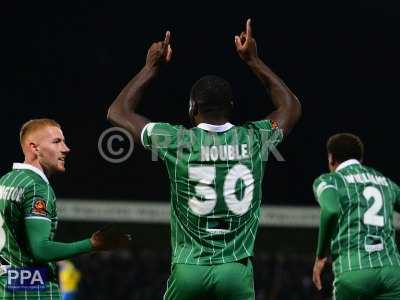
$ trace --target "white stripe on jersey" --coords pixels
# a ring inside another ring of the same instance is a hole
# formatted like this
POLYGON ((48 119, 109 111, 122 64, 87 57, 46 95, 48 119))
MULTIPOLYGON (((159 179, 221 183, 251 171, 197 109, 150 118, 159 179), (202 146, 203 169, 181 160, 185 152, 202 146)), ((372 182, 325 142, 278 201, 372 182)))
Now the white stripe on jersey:
MULTIPOLYGON (((342 263, 342 257, 343 256, 339 255, 339 266, 340 272, 341 274, 343 270, 342 263)), ((344 212, 341 203, 339 203, 341 210, 342 213, 341 214, 338 221, 340 228, 340 225, 342 221, 342 216, 344 212)), ((339 253, 341 253, 340 233, 339 231, 338 235, 338 239, 339 253)), ((337 190, 338 188, 337 182, 335 177, 334 176, 335 186, 337 190)))
MULTIPOLYGON (((237 230, 235 230, 235 236, 233 240, 234 245, 233 254, 236 261, 237 261, 236 251, 236 247, 235 243, 237 234, 237 230)), ((227 159, 226 161, 227 166, 228 170, 228 174, 230 171, 230 169, 229 164, 227 159)), ((225 144, 226 146, 228 145, 226 137, 226 133, 224 133, 225 144)), ((228 210, 228 218, 230 215, 230 210, 228 210)), ((224 235, 224 240, 226 246, 225 235, 224 233, 224 235)))
MULTIPOLYGON (((197 264, 199 264, 199 262, 201 255, 203 251, 203 246, 201 237, 200 232, 200 217, 198 217, 198 231, 199 241, 201 245, 200 253, 197 260, 197 264)), ((203 132, 201 129, 200 134, 200 145, 202 148, 203 144, 203 132)), ((208 219, 207 221, 207 229, 208 227, 208 219)), ((203 166, 203 164, 201 161, 201 166, 203 166)), ((202 200, 202 199, 203 198, 199 199, 202 200)))
POLYGON ((344 175, 339 172, 337 172, 341 177, 346 189, 348 197, 349 202, 348 215, 347 222, 348 220, 348 227, 347 225, 348 231, 348 235, 347 239, 348 247, 347 251, 348 253, 348 264, 350 272, 352 269, 351 265, 350 252, 350 212, 351 212, 350 208, 351 204, 351 200, 348 187, 345 180, 344 175))
MULTIPOLYGON (((384 193, 381 185, 378 185, 383 198, 384 216, 384 222, 387 222, 386 207, 386 202, 384 198, 384 193)), ((389 259, 391 266, 393 266, 393 263, 390 257, 387 246, 385 240, 382 239, 382 241, 386 250, 386 253, 389 259)), ((377 174, 374 169, 373 171, 374 173, 377 178, 377 174)), ((392 222, 390 220, 389 223, 389 229, 390 227, 392 222)), ((380 259, 380 255, 378 251, 379 257, 380 259)), ((382 261, 381 264, 383 267, 382 261)), ((390 191, 390 186, 389 189, 390 191)))
MULTIPOLYGON (((191 242, 191 249, 185 260, 185 265, 187 262, 189 257, 190 257, 194 247, 193 244, 193 238, 194 237, 190 236, 191 242)), ((189 229, 189 211, 190 207, 188 205, 187 208, 186 221, 186 225, 189 229)), ((188 196, 190 195, 190 191, 189 176, 187 176, 187 192, 188 196)), ((192 154, 192 152, 191 151, 188 157, 187 165, 187 169, 189 170, 189 166, 190 158, 192 154)))
MULTIPOLYGON (((358 202, 357 208, 358 216, 358 250, 359 268, 361 269, 363 268, 361 258, 360 246, 361 226, 361 218, 360 207, 361 199, 357 188, 354 190, 356 190, 358 202)), ((370 256, 370 252, 368 252, 369 257, 370 256)))
POLYGON ((29 216, 25 217, 25 220, 30 219, 38 219, 45 220, 51 222, 51 220, 49 218, 40 216, 29 216))
MULTIPOLYGON (((6 234, 7 246, 7 250, 9 254, 10 254, 9 240, 9 231, 7 231, 6 234)), ((11 174, 10 172, 7 176, 6 174, 6 177, 3 182, 4 182, 4 185, 6 185, 6 182, 11 175, 11 174)), ((11 255, 9 255, 9 256, 8 260, 10 264, 12 264, 11 255)))
MULTIPOLYGON (((215 257, 215 253, 214 242, 213 237, 211 240, 213 251, 213 257, 215 257)), ((213 139, 213 146, 217 145, 216 144, 215 140, 215 136, 212 132, 210 133, 213 139)), ((215 209, 216 205, 215 205, 212 211, 213 219, 215 218, 215 209)), ((214 184, 214 188, 216 188, 216 180, 215 182, 216 176, 214 176, 213 180, 214 184)), ((216 170, 215 160, 214 163, 214 169, 216 170)), ((211 256, 210 258, 210 265, 211 263, 211 256)), ((224 260, 224 256, 223 258, 222 256, 223 260, 224 260)), ((207 228, 208 230, 208 225, 207 228)), ((223 256, 223 254, 221 255, 223 256)), ((217 198, 217 195, 216 196, 217 198)))
MULTIPOLYGON (((398 249, 396 244, 393 238, 393 236, 390 236, 391 242, 392 240, 392 245, 395 252, 395 256, 397 260, 399 267, 400 265, 400 261, 398 252, 397 248, 398 249)), ((392 193, 393 189, 391 188, 392 184, 392 183, 389 179, 389 192, 391 196, 391 198, 393 198, 393 194, 392 193)), ((391 221, 390 223, 391 228, 393 231, 392 225, 393 225, 391 221)))

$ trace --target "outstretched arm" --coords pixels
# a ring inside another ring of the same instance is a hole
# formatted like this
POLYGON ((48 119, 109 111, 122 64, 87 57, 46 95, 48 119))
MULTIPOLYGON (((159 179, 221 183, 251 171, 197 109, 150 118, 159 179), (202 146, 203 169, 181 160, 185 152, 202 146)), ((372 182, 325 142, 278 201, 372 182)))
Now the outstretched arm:
POLYGON ((297 98, 279 77, 267 66, 264 63, 257 55, 257 47, 256 42, 252 35, 251 21, 248 18, 246 25, 246 32, 242 32, 239 36, 235 36, 235 42, 237 51, 242 60, 249 66, 252 71, 260 80, 267 91, 270 95, 276 110, 269 114, 266 118, 277 122, 280 129, 282 129, 284 134, 287 135, 297 122, 301 115, 301 106, 297 98))
POLYGON ((170 62, 172 55, 172 50, 170 44, 170 32, 167 31, 164 40, 152 44, 148 51, 145 65, 142 69, 123 89, 108 109, 107 119, 114 125, 127 129, 132 135, 136 141, 140 141, 140 135, 143 128, 149 121, 143 116, 136 112, 137 107, 142 98, 143 94, 157 74, 161 65, 170 62))
POLYGON ((26 232, 29 246, 32 255, 36 261, 43 262, 55 261, 63 259, 70 258, 74 256, 92 251, 92 245, 89 238, 87 239, 71 243, 63 243, 51 241, 49 238, 51 229, 51 222, 43 219, 29 219, 25 221, 26 232))
POLYGON ((131 235, 114 233, 109 230, 100 230, 94 233, 91 238, 86 239, 70 243, 57 242, 50 239, 51 223, 43 218, 32 218, 25 220, 25 226, 28 243, 31 253, 35 260, 39 262, 43 262, 56 261, 73 257, 77 255, 93 251, 110 250, 120 248, 126 248, 130 245, 131 235))

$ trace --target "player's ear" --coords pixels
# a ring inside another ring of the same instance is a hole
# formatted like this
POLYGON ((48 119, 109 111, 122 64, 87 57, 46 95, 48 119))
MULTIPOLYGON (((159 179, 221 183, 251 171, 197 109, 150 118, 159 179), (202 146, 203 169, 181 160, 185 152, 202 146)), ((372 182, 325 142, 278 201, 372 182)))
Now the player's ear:
POLYGON ((193 101, 190 97, 189 102, 189 106, 188 111, 189 115, 193 115, 193 101))
POLYGON ((194 125, 196 125, 195 117, 198 112, 198 107, 196 103, 196 102, 191 99, 189 101, 189 116, 190 122, 194 125))
POLYGON ((328 153, 328 161, 329 169, 332 171, 334 171, 335 167, 335 160, 332 154, 330 153, 328 153))
POLYGON ((36 143, 32 142, 30 142, 29 145, 29 147, 31 150, 35 155, 39 155, 39 147, 36 143))
POLYGON ((198 105, 195 101, 194 106, 193 110, 195 116, 196 115, 197 115, 199 110, 198 107, 198 105))
POLYGON ((190 102, 190 106, 189 110, 191 115, 194 116, 198 114, 198 104, 194 101, 191 98, 190 102))
POLYGON ((230 111, 231 115, 234 109, 234 101, 230 101, 230 111))

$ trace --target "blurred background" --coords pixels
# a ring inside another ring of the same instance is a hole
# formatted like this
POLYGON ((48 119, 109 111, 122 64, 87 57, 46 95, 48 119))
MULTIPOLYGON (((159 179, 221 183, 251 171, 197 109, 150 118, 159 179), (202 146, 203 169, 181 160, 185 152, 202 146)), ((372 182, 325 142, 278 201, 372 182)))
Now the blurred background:
MULTIPOLYGON (((135 244, 130 251, 112 254, 106 253, 79 257, 74 262, 81 275, 78 296, 84 299, 161 299, 168 275, 170 254, 168 214, 169 183, 163 163, 152 161, 151 155, 137 144, 130 158, 119 164, 105 160, 99 152, 98 141, 103 132, 111 126, 106 120, 106 110, 122 88, 143 66, 147 49, 152 42, 162 39, 167 29, 172 33, 173 60, 160 74, 141 104, 140 111, 152 120, 190 126, 187 115, 189 93, 192 83, 205 74, 219 75, 231 82, 236 97, 233 123, 238 124, 265 116, 273 107, 258 81, 236 55, 233 37, 243 29, 246 18, 251 17, 260 57, 288 84, 302 102, 303 118, 279 149, 286 161, 280 162, 273 159, 268 162, 263 187, 264 218, 256 245, 255 272, 257 299, 329 299, 331 291, 331 274, 326 272, 324 293, 317 293, 311 285, 311 274, 317 235, 318 212, 311 188, 313 180, 327 170, 325 141, 333 133, 347 131, 357 134, 363 139, 366 147, 365 163, 376 168, 395 181, 400 182, 397 133, 398 105, 400 4, 395 1, 353 1, 341 2, 291 1, 283 0, 266 2, 249 1, 241 3, 219 1, 183 2, 120 2, 116 1, 22 2, 2 4, 0 23, 2 84, 0 85, 2 142, 0 161, 0 174, 8 172, 13 162, 22 160, 18 138, 19 129, 23 122, 36 117, 52 117, 61 123, 68 144, 72 151, 68 159, 66 174, 52 179, 52 183, 60 202, 60 221, 58 239, 67 241, 90 235, 93 230, 105 224, 114 223, 134 235, 135 244)), ((126 141, 115 141, 115 149, 127 149, 126 141)))

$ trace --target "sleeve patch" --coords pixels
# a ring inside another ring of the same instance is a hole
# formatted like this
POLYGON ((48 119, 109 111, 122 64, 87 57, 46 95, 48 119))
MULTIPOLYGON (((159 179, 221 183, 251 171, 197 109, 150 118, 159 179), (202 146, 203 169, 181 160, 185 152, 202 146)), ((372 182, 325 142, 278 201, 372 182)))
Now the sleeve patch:
POLYGON ((46 206, 46 202, 42 199, 36 199, 33 205, 32 210, 32 214, 44 216, 47 216, 46 206))
POLYGON ((318 186, 316 190, 317 198, 319 199, 323 191, 324 191, 329 188, 332 188, 336 190, 336 187, 332 185, 330 185, 325 182, 321 182, 318 186))

